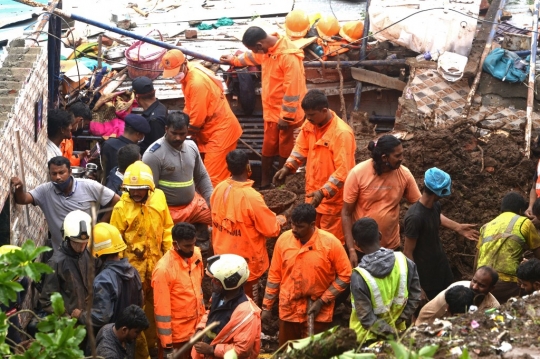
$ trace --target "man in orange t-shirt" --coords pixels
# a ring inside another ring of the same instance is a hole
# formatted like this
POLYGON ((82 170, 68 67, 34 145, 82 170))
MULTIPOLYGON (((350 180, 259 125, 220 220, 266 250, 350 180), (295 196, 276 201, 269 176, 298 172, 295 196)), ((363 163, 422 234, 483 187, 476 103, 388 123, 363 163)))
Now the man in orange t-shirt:
POLYGON ((214 254, 236 254, 247 260, 250 273, 248 280, 243 284, 245 293, 256 302, 258 302, 258 295, 259 279, 269 267, 269 260, 266 245, 266 238, 279 236, 281 228, 286 222, 286 218, 281 215, 277 215, 267 207, 261 194, 252 188, 253 181, 248 179, 251 173, 248 156, 243 150, 235 150, 227 154, 226 159, 228 169, 232 174, 231 178, 227 179, 216 186, 210 199, 212 214, 212 241, 214 254))
MULTIPOLYGON (((386 248, 394 250, 400 248, 399 222, 400 200, 405 197, 410 204, 414 203, 420 199, 421 195, 416 182, 409 169, 401 165, 403 161, 403 147, 400 140, 391 135, 384 135, 375 142, 371 141, 368 146, 372 159, 361 162, 353 168, 347 177, 344 187, 342 217, 343 229, 351 263, 353 267, 357 266, 361 253, 355 248, 352 236, 352 225, 355 220, 367 216, 376 220, 382 233, 381 245, 386 248)), ((471 240, 478 240, 478 231, 470 224, 460 224, 440 214, 441 225, 454 231, 471 240)))

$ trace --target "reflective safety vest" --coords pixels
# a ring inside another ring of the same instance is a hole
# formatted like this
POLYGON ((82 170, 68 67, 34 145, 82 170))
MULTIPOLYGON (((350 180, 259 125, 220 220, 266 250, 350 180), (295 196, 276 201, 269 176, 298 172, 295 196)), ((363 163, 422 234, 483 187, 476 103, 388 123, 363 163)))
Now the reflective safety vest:
MULTIPOLYGON (((372 276, 368 271, 360 267, 353 268, 362 276, 370 291, 370 295, 373 311, 378 318, 384 320, 391 326, 395 328, 395 323, 403 311, 406 305, 408 297, 408 288, 407 284, 408 278, 408 269, 406 256, 400 252, 394 252, 395 259, 394 267, 389 275, 383 278, 377 278, 372 276)), ((357 335, 357 341, 362 343, 367 340, 376 339, 377 335, 373 332, 377 332, 376 328, 364 328, 357 316, 354 303, 354 296, 351 295, 352 307, 352 311, 350 321, 350 328, 354 329, 357 335)), ((401 330, 405 330, 405 323, 402 321, 397 329, 401 330)))
POLYGON ((523 253, 528 247, 525 239, 520 230, 521 226, 528 218, 509 212, 504 212, 496 218, 483 226, 480 230, 480 242, 478 261, 477 267, 486 265, 490 266, 496 270, 503 281, 508 281, 517 282, 516 272, 522 257, 523 253))
POLYGON ((537 166, 537 177, 535 187, 537 198, 540 198, 540 159, 537 166))

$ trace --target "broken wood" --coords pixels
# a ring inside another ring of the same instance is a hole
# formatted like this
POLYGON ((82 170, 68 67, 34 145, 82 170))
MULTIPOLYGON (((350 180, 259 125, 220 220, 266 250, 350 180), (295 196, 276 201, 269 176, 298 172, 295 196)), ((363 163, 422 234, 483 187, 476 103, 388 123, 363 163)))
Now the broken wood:
POLYGON ((403 91, 406 85, 406 83, 395 78, 376 72, 358 68, 351 68, 351 73, 353 78, 358 81, 365 82, 377 85, 386 88, 397 89, 395 90, 403 91))

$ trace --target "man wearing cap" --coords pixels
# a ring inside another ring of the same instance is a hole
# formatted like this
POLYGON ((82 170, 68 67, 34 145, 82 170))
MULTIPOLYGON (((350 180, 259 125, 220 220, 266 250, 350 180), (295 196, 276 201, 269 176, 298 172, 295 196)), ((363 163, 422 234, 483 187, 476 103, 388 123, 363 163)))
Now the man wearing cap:
POLYGON ((185 106, 183 110, 190 118, 189 132, 197 144, 213 186, 230 177, 225 158, 228 153, 234 150, 242 133, 242 129, 236 117, 233 113, 223 91, 222 82, 209 70, 202 66, 189 63, 183 53, 179 50, 174 49, 168 51, 162 59, 162 64, 164 68, 163 78, 173 78, 178 83, 182 85, 182 90, 184 94, 185 106))
MULTIPOLYGON (((264 125, 264 134, 262 150, 262 169, 261 188, 270 187, 272 178, 271 174, 274 157, 279 155, 279 168, 283 167, 294 146, 294 130, 302 125, 304 118, 304 112, 301 106, 301 101, 307 91, 303 62, 304 54, 302 50, 297 48, 289 39, 276 33, 268 34, 260 27, 252 26, 245 31, 241 42, 250 50, 237 57, 230 55, 221 56, 222 61, 238 67, 261 65, 262 98, 264 125)), ((307 26, 297 37, 304 37, 309 28, 309 21, 307 26)))
MULTIPOLYGON (((443 249, 439 234, 439 228, 441 224, 441 206, 439 199, 449 196, 451 192, 451 179, 449 174, 433 166, 425 172, 424 185, 421 198, 408 209, 404 219, 404 234, 405 238, 404 249, 404 254, 416 264, 423 292, 423 297, 430 300, 447 287, 453 282, 453 276, 447 256, 443 249)), ((444 226, 457 231, 460 227, 472 225, 459 224, 445 217, 444 226)))
POLYGON ((139 144, 141 148, 141 154, 143 154, 152 143, 163 136, 165 132, 167 109, 155 96, 155 92, 152 81, 148 77, 142 76, 133 80, 132 85, 133 90, 135 93, 135 98, 137 102, 143 109, 142 115, 148 122, 150 126, 150 132, 145 136, 143 141, 139 144))
POLYGON ((102 158, 102 162, 105 162, 105 173, 110 174, 111 169, 117 166, 118 162, 117 158, 119 150, 123 147, 130 144, 138 144, 144 140, 145 136, 149 134, 151 130, 150 124, 143 116, 135 114, 129 114, 124 118, 125 123, 124 134, 117 138, 110 138, 103 143, 101 152, 102 158))

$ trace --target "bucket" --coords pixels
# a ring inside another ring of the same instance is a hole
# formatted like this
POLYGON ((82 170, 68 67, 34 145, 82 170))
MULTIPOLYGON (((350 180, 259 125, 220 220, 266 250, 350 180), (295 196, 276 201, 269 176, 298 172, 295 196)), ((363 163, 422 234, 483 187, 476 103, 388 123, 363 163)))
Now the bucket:
MULTIPOLYGON (((162 73, 163 69, 161 62, 162 57, 164 56, 167 50, 158 46, 144 42, 145 41, 138 40, 131 45, 125 52, 125 56, 128 67, 128 76, 132 79, 143 76, 145 76, 153 80, 157 78, 162 73)), ((162 41, 163 41, 163 37, 159 30, 154 29, 145 36, 147 36, 154 31, 158 32, 162 41)))

